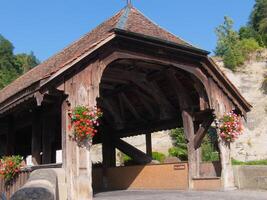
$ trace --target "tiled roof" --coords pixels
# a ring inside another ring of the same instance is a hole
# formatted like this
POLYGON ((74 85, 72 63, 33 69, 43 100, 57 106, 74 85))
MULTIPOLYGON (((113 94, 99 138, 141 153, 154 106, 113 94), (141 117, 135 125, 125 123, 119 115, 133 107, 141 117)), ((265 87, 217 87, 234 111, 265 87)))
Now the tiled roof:
POLYGON ((149 36, 186 46, 192 46, 189 44, 155 24, 147 18, 135 8, 130 6, 127 6, 115 15, 75 42, 47 60, 35 67, 31 70, 14 81, 9 85, 0 91, 0 103, 24 89, 41 80, 45 79, 49 77, 60 69, 69 62, 73 61, 78 58, 84 53, 88 51, 92 48, 98 43, 112 34, 111 30, 115 29, 121 29, 127 31, 149 36))

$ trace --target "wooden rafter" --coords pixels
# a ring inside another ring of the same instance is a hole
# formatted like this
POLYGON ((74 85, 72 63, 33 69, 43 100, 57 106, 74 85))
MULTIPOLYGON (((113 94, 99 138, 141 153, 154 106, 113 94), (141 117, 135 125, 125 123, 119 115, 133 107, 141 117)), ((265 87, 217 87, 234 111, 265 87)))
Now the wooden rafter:
POLYGON ((205 119, 200 125, 194 137, 194 148, 197 149, 201 146, 202 141, 205 135, 208 130, 208 129, 214 120, 214 116, 212 115, 211 115, 205 119))
POLYGON ((119 95, 124 103, 125 103, 126 108, 130 111, 137 120, 141 121, 145 121, 139 114, 131 102, 128 98, 124 93, 120 93, 119 95))

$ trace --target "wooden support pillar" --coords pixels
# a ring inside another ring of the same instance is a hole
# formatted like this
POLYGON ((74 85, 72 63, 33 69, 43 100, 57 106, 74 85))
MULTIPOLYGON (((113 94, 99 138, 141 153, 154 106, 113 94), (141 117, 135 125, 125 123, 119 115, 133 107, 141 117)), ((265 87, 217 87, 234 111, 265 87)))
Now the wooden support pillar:
POLYGON ((32 157, 32 161, 34 165, 40 165, 41 163, 41 154, 40 156, 42 145, 42 126, 41 119, 40 110, 36 110, 33 112, 32 125, 32 142, 31 147, 32 157))
POLYGON ((103 127, 101 128, 102 144, 102 152, 103 164, 104 168, 115 167, 116 165, 116 152, 114 144, 111 137, 112 133, 113 132, 109 132, 107 128, 103 127))
MULTIPOLYGON (((221 165, 222 169, 221 176, 222 182, 222 186, 224 190, 231 190, 235 189, 233 169, 231 161, 231 155, 230 144, 226 142, 224 142, 219 136, 218 147, 219 145, 220 157, 221 165)), ((216 130, 218 135, 219 135, 219 131, 218 126, 216 130)))
POLYGON ((152 142, 151 133, 147 134, 146 135, 146 150, 147 156, 148 154, 151 158, 152 156, 152 142))
POLYGON ((52 161, 52 145, 55 135, 55 125, 56 119, 55 121, 54 116, 47 115, 43 117, 43 128, 42 141, 43 145, 42 152, 43 152, 42 157, 42 164, 50 164, 52 161))
POLYGON ((188 151, 188 155, 189 173, 189 177, 188 175, 189 181, 189 189, 193 189, 194 188, 193 183, 193 178, 198 176, 199 172, 198 171, 199 169, 197 163, 198 159, 197 158, 197 152, 195 148, 194 147, 194 126, 193 119, 189 112, 185 111, 182 111, 182 115, 184 131, 186 136, 186 138, 188 141, 187 147, 188 151))
POLYGON ((14 122, 13 116, 10 116, 8 120, 8 126, 7 141, 6 151, 7 155, 13 155, 15 152, 15 137, 14 122))

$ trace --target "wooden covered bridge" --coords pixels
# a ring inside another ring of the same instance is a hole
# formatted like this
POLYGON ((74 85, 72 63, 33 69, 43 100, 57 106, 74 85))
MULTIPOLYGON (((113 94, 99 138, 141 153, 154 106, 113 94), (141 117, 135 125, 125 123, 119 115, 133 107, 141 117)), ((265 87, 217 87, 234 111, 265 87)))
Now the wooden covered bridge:
MULTIPOLYGON (((56 155, 56 150, 62 149, 62 166, 65 170, 69 199, 92 199, 92 166, 90 156, 90 148, 80 147, 70 137, 68 110, 80 105, 100 107, 104 112, 98 135, 93 140, 93 144, 102 143, 103 155, 103 169, 115 167, 115 152, 116 148, 135 159, 139 164, 151 163, 151 132, 169 129, 183 126, 188 144, 189 157, 188 162, 188 188, 194 189, 194 178, 199 177, 199 148, 206 132, 215 119, 232 110, 244 117, 251 107, 234 86, 208 56, 208 52, 195 47, 161 28, 142 15, 136 8, 128 5, 114 16, 83 37, 19 78, 5 88, 0 93, 0 142, 5 151, 4 155, 18 154, 23 156, 32 155, 33 163, 39 165, 55 163, 56 155), (122 138, 146 133, 147 147, 148 152, 144 153, 120 139, 122 138)), ((221 141, 219 142, 222 170, 222 188, 233 187, 233 180, 230 159, 230 148, 221 141)))

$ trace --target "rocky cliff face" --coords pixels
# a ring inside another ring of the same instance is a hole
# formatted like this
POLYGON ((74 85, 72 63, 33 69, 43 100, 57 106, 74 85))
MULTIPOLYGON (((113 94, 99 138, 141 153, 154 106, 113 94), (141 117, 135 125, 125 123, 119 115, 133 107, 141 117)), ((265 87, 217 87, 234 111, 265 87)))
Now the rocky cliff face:
POLYGON ((267 95, 263 93, 263 90, 261 89, 263 81, 266 76, 267 72, 267 50, 261 54, 262 59, 253 58, 248 62, 238 71, 234 73, 230 70, 223 67, 222 61, 216 59, 217 64, 218 64, 227 76, 239 90, 249 103, 253 106, 252 110, 248 113, 247 118, 247 122, 244 123, 245 128, 242 136, 231 146, 232 152, 232 157, 239 160, 246 161, 250 160, 267 159, 267 95))

